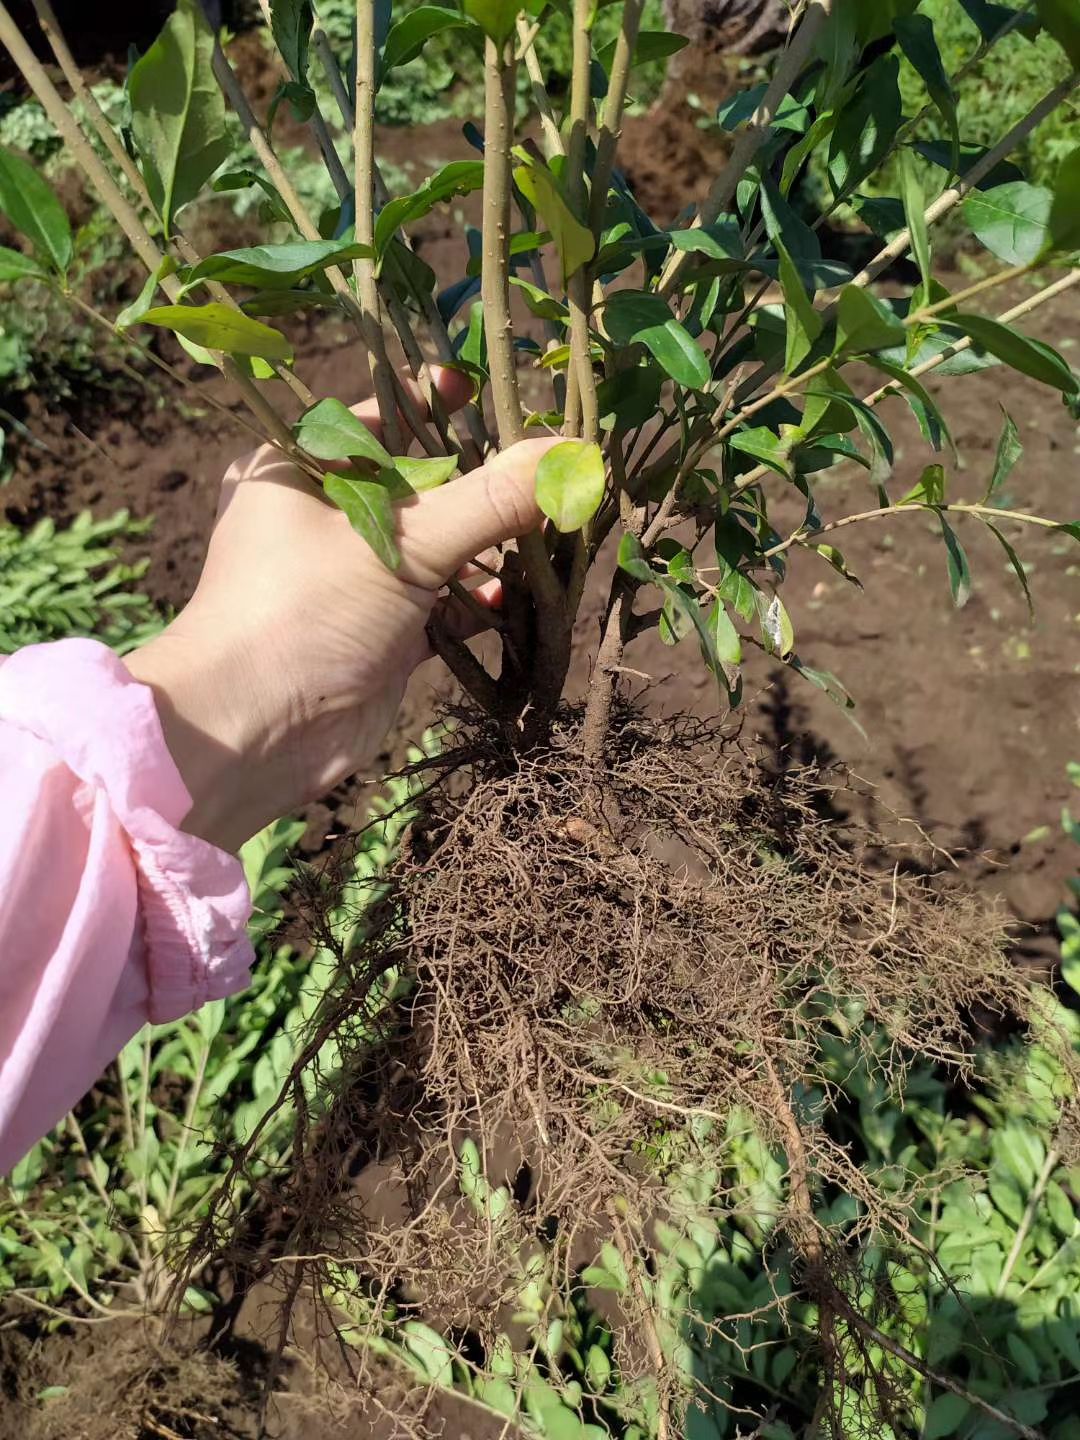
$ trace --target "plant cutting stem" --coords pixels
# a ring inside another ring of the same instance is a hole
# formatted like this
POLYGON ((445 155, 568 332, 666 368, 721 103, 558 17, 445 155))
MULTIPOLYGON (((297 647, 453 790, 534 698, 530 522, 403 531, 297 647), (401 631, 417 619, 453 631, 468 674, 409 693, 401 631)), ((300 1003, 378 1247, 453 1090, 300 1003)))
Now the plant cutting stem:
POLYGON ((902 502, 895 505, 881 507, 847 516, 813 530, 799 529, 787 538, 761 553, 760 559, 764 561, 789 549, 792 545, 815 541, 825 535, 854 524, 895 515, 924 512, 970 514, 993 519, 1006 519, 1055 530, 1060 522, 1018 511, 1000 509, 982 504, 959 502, 928 504, 913 501, 907 504, 902 502))
POLYGON ((593 171, 590 210, 590 227, 598 241, 600 235, 622 122, 632 63, 645 0, 625 0, 621 27, 616 43, 600 124, 593 171))
MULTIPOLYGON (((567 300, 570 319, 570 346, 564 434, 594 442, 598 439, 599 427, 595 379, 591 362, 590 309, 590 285, 587 267, 582 264, 567 280, 567 300)), ((571 208, 576 217, 583 218, 587 211, 587 190, 584 166, 589 125, 590 85, 591 0, 573 0, 573 57, 570 102, 570 131, 565 172, 566 185, 571 208)))
POLYGON ((375 36, 375 0, 356 0, 354 171, 354 184, 357 242, 370 248, 372 254, 354 261, 354 278, 362 309, 362 324, 368 346, 372 379, 383 423, 385 442, 392 453, 397 453, 402 441, 396 410, 393 372, 387 356, 382 328, 380 299, 374 269, 374 127, 376 43, 375 36))
MULTIPOLYGON (((306 241, 320 241, 322 237, 257 120, 219 41, 215 40, 212 65, 215 77, 241 123, 258 159, 280 195, 297 229, 306 241)), ((364 306, 354 293, 340 267, 334 266, 326 271, 331 284, 360 333, 373 371, 377 363, 373 348, 374 338, 364 306)), ((442 453, 429 434, 412 394, 399 377, 394 376, 396 404, 411 430, 428 454, 442 453)), ((388 447, 393 448, 392 440, 397 428, 397 415, 395 411, 392 427, 386 431, 388 447)), ((385 344, 380 327, 377 342, 385 351, 385 344)))
MULTIPOLYGON (((726 165, 712 187, 693 224, 695 228, 713 224, 718 217, 729 210, 739 183, 769 135, 772 120, 782 100, 792 89, 810 58, 819 33, 832 8, 832 0, 810 0, 804 18, 781 56, 771 81, 760 104, 736 141, 726 165)), ((667 264, 660 279, 659 293, 666 296, 671 294, 688 260, 688 253, 679 251, 667 264)))
MULTIPOLYGON (((135 211, 122 193, 79 127, 40 63, 14 23, 5 5, 0 1, 0 39, 76 161, 150 273, 157 274, 164 257, 135 211)), ((262 428, 262 435, 296 461, 303 457, 289 429, 252 380, 246 376, 231 356, 221 355, 221 369, 233 383, 262 428)), ((164 277, 162 285, 171 300, 178 301, 180 287, 173 277, 164 277)))
POLYGON ((548 96, 543 71, 534 48, 536 33, 521 16, 517 24, 521 55, 525 65, 540 120, 545 152, 548 159, 565 154, 562 138, 548 96))

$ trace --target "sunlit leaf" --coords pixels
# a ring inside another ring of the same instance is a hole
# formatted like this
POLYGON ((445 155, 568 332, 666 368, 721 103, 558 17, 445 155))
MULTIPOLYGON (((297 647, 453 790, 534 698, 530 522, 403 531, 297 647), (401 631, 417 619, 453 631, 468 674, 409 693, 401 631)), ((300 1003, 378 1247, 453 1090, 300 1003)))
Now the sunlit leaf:
POLYGON ((393 463, 394 470, 403 480, 410 491, 419 493, 439 487, 452 478, 458 470, 458 460, 456 456, 434 456, 430 457, 395 457, 393 463))
POLYGON ((1019 181, 968 194, 962 205, 963 216, 980 242, 997 258, 1011 265, 1032 262, 1044 249, 1050 237, 1048 224, 1053 198, 1051 191, 1042 187, 1019 181))
POLYGON ((28 163, 10 150, 0 148, 0 210, 8 219, 13 227, 29 240, 39 261, 62 275, 66 273, 72 259, 73 247, 71 227, 62 204, 50 187, 28 163))
POLYGON ((1014 369, 1061 391, 1067 395, 1075 395, 1080 389, 1080 382, 1062 356, 1049 345, 1020 333, 1001 322, 985 316, 956 312, 949 316, 949 320, 975 341, 1014 369))
POLYGON ((260 245, 223 252, 207 257, 194 266, 179 271, 178 276, 186 289, 208 280, 271 289, 275 287, 290 288, 308 276, 334 265, 372 254, 370 247, 351 242, 345 243, 335 240, 297 241, 260 245))
POLYGON ((338 399, 331 397, 319 402, 305 412, 293 429, 298 444, 311 455, 319 459, 336 460, 355 458, 368 460, 383 468, 393 469, 395 462, 379 441, 355 414, 338 399))
POLYGON ((896 503, 900 505, 917 504, 936 506, 944 504, 946 491, 946 478, 944 468, 939 464, 933 464, 926 467, 916 485, 896 503))
POLYGON ((513 32, 517 15, 521 7, 519 0, 464 0, 464 10, 466 15, 477 23, 485 33, 498 43, 504 43, 513 32))
POLYGON ((841 110, 831 136, 828 161, 828 172, 836 194, 844 196, 857 187, 877 166, 892 144, 902 118, 899 84, 899 61, 894 54, 879 56, 866 71, 856 95, 841 110))
POLYGON ((907 226, 911 235, 911 248, 917 262, 924 287, 929 287, 931 279, 931 255, 929 237, 925 216, 925 196, 920 183, 909 151, 903 150, 900 157, 900 168, 902 183, 902 195, 907 226))
POLYGON ((792 474, 792 463, 787 445, 768 427, 760 426, 738 431, 729 437, 728 443, 730 448, 753 457, 783 476, 790 478, 792 474))
POLYGON ((612 341, 619 346, 641 343, 650 352, 666 374, 678 383, 692 389, 702 389, 710 379, 709 363, 703 351, 672 313, 668 304, 658 295, 647 291, 614 291, 608 296, 604 309, 604 323, 612 341))
POLYGON ((177 7, 152 46, 133 66, 127 82, 132 115, 132 133, 147 187, 167 235, 171 234, 173 217, 177 210, 194 198, 230 152, 231 145, 225 129, 225 102, 212 73, 213 35, 197 0, 178 0, 177 7))
POLYGON ((202 347, 242 356, 257 356, 268 360, 287 361, 292 359, 292 346, 285 336, 278 331, 224 304, 215 302, 200 306, 170 305, 150 309, 143 314, 140 322, 166 328, 202 347))
POLYGON ((595 241, 592 233, 574 214, 560 183, 548 168, 538 163, 514 169, 514 181, 539 216, 550 233, 559 255, 564 283, 593 257, 595 250, 595 241))
POLYGON ((617 565, 633 578, 643 583, 649 583, 657 578, 644 556, 640 542, 635 535, 626 532, 621 537, 617 553, 617 565))
POLYGON ((844 288, 839 298, 837 314, 837 349, 840 354, 847 355, 865 353, 887 348, 903 341, 906 334, 903 324, 888 307, 862 287, 850 285, 844 288))
POLYGON ((396 539, 393 507, 390 494, 384 485, 350 475, 327 473, 324 477, 324 493, 347 517, 352 527, 366 542, 386 567, 394 571, 400 566, 401 558, 396 539))
POLYGON ((388 33, 382 57, 381 74, 383 78, 396 66, 407 64, 418 56, 426 42, 435 35, 450 29, 467 27, 469 22, 458 10, 436 5, 422 5, 404 15, 393 23, 388 33))
POLYGON ((540 459, 536 472, 536 497, 539 507, 561 533, 579 531, 594 515, 603 499, 605 484, 605 468, 603 456, 597 444, 568 441, 550 448, 540 459))
POLYGON ((401 226, 413 223, 427 214, 438 204, 481 188, 483 183, 483 164, 479 161, 456 161, 444 166, 411 194, 390 200, 378 214, 374 236, 377 255, 382 256, 394 234, 401 226))
POLYGON ((779 258, 779 276, 784 297, 786 329, 784 373, 790 375, 794 373, 810 353, 825 326, 821 314, 815 310, 782 240, 777 237, 776 246, 779 258))

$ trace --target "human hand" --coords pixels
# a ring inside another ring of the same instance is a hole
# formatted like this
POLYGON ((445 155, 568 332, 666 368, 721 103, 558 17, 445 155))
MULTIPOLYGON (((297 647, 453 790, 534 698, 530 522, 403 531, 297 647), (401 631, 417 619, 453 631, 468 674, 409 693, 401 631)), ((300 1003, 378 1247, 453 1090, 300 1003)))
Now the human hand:
MULTIPOLYGON (((392 573, 297 469, 269 444, 233 464, 225 477, 218 514, 202 576, 191 602, 164 632, 126 659, 131 674, 154 689, 169 749, 195 802, 183 828, 226 849, 235 849, 266 823, 314 799, 372 761, 395 717, 409 676, 431 653, 424 628, 437 606, 447 629, 461 637, 476 630, 475 616, 439 589, 484 549, 535 528, 541 518, 534 497, 534 469, 553 439, 523 441, 471 473, 396 506, 401 568, 392 573)), ((449 408, 465 403, 468 382, 453 370, 436 371, 438 389, 449 408)), ((499 605, 500 582, 488 579, 471 592, 485 606, 499 605)), ((373 400, 353 408, 369 428, 379 433, 378 407, 373 400)))

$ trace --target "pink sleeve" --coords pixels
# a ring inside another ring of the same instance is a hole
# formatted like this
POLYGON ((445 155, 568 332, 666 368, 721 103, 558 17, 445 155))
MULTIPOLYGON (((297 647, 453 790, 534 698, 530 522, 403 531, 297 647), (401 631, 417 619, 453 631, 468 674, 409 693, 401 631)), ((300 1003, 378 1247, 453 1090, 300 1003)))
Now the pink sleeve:
POLYGON ((191 799, 166 748, 152 695, 106 647, 94 641, 73 639, 24 649, 0 663, 0 775, 4 779, 0 812, 0 1176, 71 1109, 144 1022, 162 1023, 245 986, 253 956, 244 928, 252 908, 239 860, 177 829, 190 808, 191 799))

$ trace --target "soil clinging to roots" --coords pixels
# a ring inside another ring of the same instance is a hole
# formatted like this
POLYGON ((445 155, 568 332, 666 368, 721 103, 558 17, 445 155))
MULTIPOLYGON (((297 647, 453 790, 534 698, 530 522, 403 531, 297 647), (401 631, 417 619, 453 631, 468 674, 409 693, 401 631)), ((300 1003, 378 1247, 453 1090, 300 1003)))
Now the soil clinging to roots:
MULTIPOLYGON (((837 1244, 815 1213, 815 1197, 830 1186, 858 1199, 864 1235, 905 1234, 905 1196, 881 1194, 826 1130, 831 1088, 819 1050, 823 1026, 866 1037, 866 1063, 896 1082, 914 1058, 966 1069, 973 1055, 973 1013, 1024 1018, 1029 991, 1004 955, 1002 918, 964 891, 928 875, 923 836, 904 846, 849 829, 830 802, 843 780, 811 768, 776 774, 738 744, 683 722, 657 723, 622 715, 603 776, 582 759, 571 722, 549 751, 512 762, 476 728, 457 732, 458 774, 429 791, 366 942, 344 963, 347 979, 317 1019, 311 1054, 333 1036, 341 1064, 318 1105, 307 1104, 292 1172, 265 1195, 276 1225, 230 1232, 225 1251, 251 1275, 272 1269, 291 1301, 305 1288, 372 1316, 375 1329, 421 1313, 488 1346, 521 1292, 522 1261, 542 1242, 568 1276, 603 1237, 644 1256, 657 1220, 686 1221, 669 1209, 672 1171, 714 1160, 736 1108, 787 1161, 786 1206, 770 1243, 788 1245, 807 1293, 820 1304, 823 1364, 842 1356, 835 1329, 853 1322, 844 1272, 858 1228, 837 1244), (396 966, 396 999, 378 1010, 379 1043, 373 1047, 372 985, 396 966), (354 1186, 358 1148, 366 1173, 354 1186)), ((629 1323, 621 1363, 649 1369, 649 1331, 632 1284, 621 1299, 629 1323)), ((732 1208, 721 1162, 710 1201, 716 1214, 732 1208)))

